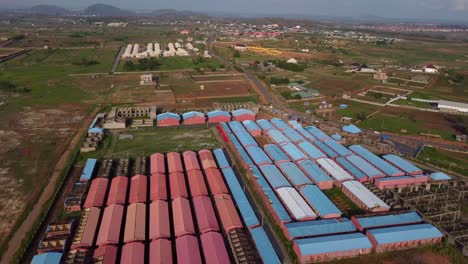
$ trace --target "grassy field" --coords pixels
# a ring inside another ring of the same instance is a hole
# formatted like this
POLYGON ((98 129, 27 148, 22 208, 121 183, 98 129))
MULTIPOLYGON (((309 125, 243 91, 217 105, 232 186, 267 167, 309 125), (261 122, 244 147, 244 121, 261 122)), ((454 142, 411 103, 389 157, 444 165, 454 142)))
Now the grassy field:
MULTIPOLYGON (((219 68, 224 64, 215 59, 208 60, 202 63, 195 64, 192 57, 162 57, 156 59, 161 65, 156 70, 166 71, 173 70, 196 69, 201 69, 210 71, 219 68)), ((126 60, 122 60, 118 68, 118 71, 125 71, 124 64, 126 60)))
POLYGON ((380 109, 381 107, 369 104, 362 103, 348 100, 341 103, 348 105, 348 108, 344 109, 340 109, 336 111, 336 115, 343 117, 351 117, 356 120, 357 120, 358 116, 360 113, 364 113, 366 116, 380 109))
POLYGON ((392 104, 403 105, 410 106, 427 109, 432 109, 432 105, 429 103, 422 102, 409 100, 403 99, 401 99, 396 101, 392 104))
POLYGON ((213 132, 209 129, 197 127, 189 128, 151 128, 139 130, 129 130, 129 131, 113 133, 108 136, 100 149, 96 152, 90 153, 85 153, 81 155, 80 161, 83 162, 88 158, 119 158, 126 157, 147 156, 157 152, 166 153, 164 152, 209 149, 219 147, 219 144, 214 137, 213 132), (118 134, 132 136, 134 139, 120 139, 118 134))
POLYGON ((468 154, 459 154, 436 149, 431 147, 425 147, 424 149, 418 157, 419 160, 436 165, 437 166, 454 171, 468 177, 468 164, 465 162, 468 158, 468 154))

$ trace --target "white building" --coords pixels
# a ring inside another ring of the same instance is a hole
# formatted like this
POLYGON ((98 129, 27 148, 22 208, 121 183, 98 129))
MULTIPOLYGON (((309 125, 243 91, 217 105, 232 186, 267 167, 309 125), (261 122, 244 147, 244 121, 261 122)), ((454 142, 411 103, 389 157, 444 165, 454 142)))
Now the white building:
POLYGON ((247 46, 244 44, 236 44, 234 47, 235 50, 245 52, 243 51, 247 51, 247 46))
POLYGON ((294 58, 290 58, 287 62, 287 63, 292 64, 298 64, 298 61, 294 58))
POLYGON ((438 107, 440 110, 455 111, 459 112, 468 113, 468 104, 464 103, 455 102, 451 101, 440 100, 439 102, 438 100, 438 107))
POLYGON ((438 72, 438 70, 434 65, 430 64, 430 65, 425 66, 423 70, 425 73, 429 73, 434 74, 438 72))

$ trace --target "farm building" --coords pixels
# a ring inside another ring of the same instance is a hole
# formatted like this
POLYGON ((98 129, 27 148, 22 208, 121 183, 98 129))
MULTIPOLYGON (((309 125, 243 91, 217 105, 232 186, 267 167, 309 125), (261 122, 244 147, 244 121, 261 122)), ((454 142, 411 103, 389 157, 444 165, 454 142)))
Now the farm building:
POLYGON ((231 120, 231 115, 229 112, 220 110, 215 110, 207 113, 208 121, 210 123, 215 124, 223 122, 230 122, 231 120))
MULTIPOLYGON (((213 168, 217 168, 217 165, 212 152, 209 150, 200 150, 199 153, 200 158, 203 169, 213 168)), ((228 167, 229 165, 230 164, 224 165, 228 162, 227 161, 224 155, 224 154, 221 149, 219 149, 217 150, 222 152, 217 154, 218 155, 223 155, 225 163, 224 162, 223 166, 220 166, 220 168, 228 167)), ((214 150, 215 154, 217 153, 214 150)))
POLYGON ((390 177, 375 179, 374 183, 376 187, 382 190, 384 189, 391 188, 397 188, 404 187, 421 185, 426 183, 429 181, 429 177, 425 175, 416 175, 412 176, 408 176, 390 177))
MULTIPOLYGON (((228 159, 224 153, 225 152, 221 149, 214 149, 213 152, 215 156, 218 163, 220 169, 223 169, 231 166, 231 164, 228 159)), ((202 160, 202 165, 203 163, 203 158, 201 153, 200 152, 200 156, 202 160)), ((206 169, 204 165, 203 167, 206 169)))
POLYGON ((110 205, 104 209, 104 213, 102 219, 98 235, 96 243, 98 246, 111 245, 117 245, 119 242, 120 232, 121 228, 121 224, 123 220, 123 215, 124 207, 120 205, 110 205))
POLYGON ((353 216, 351 220, 355 225, 359 231, 363 231, 369 229, 388 227, 421 223, 423 220, 419 214, 415 212, 406 212, 404 213, 394 213, 382 215, 357 216, 353 216))
POLYGON ((200 247, 198 241, 196 237, 191 235, 187 235, 185 236, 176 238, 176 245, 177 263, 182 264, 202 264, 202 261, 200 253, 200 247))
POLYGON ((217 221, 214 209, 210 200, 209 196, 201 196, 193 198, 193 202, 195 211, 195 214, 200 232, 203 234, 209 232, 216 231, 220 231, 217 221))
POLYGON ((437 102, 437 107, 442 110, 453 111, 461 112, 463 113, 467 113, 468 111, 468 104, 464 103, 455 102, 443 100, 441 100, 437 102))
POLYGON ((256 165, 260 166, 273 163, 272 162, 272 161, 265 153, 262 148, 261 148, 257 146, 249 146, 245 148, 247 152, 250 156, 256 165))
POLYGON ((372 165, 389 176, 403 176, 405 172, 403 172, 398 169, 371 152, 363 147, 359 145, 354 145, 349 147, 352 151, 363 158, 367 161, 372 165))
POLYGON ((91 180, 92 176, 93 176, 94 170, 96 166, 97 160, 95 159, 87 159, 85 166, 82 173, 80 177, 80 181, 85 182, 91 180))
POLYGON ((347 125, 342 127, 342 131, 352 135, 357 135, 361 133, 363 131, 356 126, 354 125, 347 125))
POLYGON ((188 193, 186 185, 185 180, 184 174, 180 172, 174 172, 169 175, 169 182, 171 195, 171 199, 184 198, 188 198, 188 193))
POLYGON ((186 125, 197 125, 204 124, 206 123, 206 119, 205 114, 204 114, 200 112, 193 111, 189 112, 182 114, 183 124, 186 125))
POLYGON ((339 157, 335 160, 337 164, 338 164, 354 177, 356 180, 362 183, 367 182, 369 179, 369 177, 364 173, 358 167, 354 165, 345 158, 341 157, 339 157))
MULTIPOLYGON (((385 177, 385 174, 370 164, 365 160, 359 156, 355 155, 351 155, 347 157, 346 156, 345 160, 352 164, 362 172, 365 174, 367 179, 372 179, 381 178, 385 177)), ((359 180, 362 182, 364 181, 359 180)))
POLYGON ((261 258, 263 261, 263 263, 274 264, 280 264, 281 262, 278 257, 272 244, 265 232, 263 228, 264 227, 256 227, 258 228, 251 229, 251 234, 261 258))
POLYGON ((172 264, 173 262, 171 241, 167 239, 158 239, 150 242, 149 259, 149 263, 154 264, 172 264))
POLYGON ((247 109, 239 109, 232 112, 233 119, 236 121, 243 122, 241 121, 250 120, 255 121, 256 117, 255 113, 247 109))
POLYGON ((143 243, 135 242, 133 243, 125 244, 122 248, 121 263, 143 264, 146 262, 144 262, 145 254, 145 246, 143 243))
POLYGON ((274 144, 269 144, 264 146, 264 149, 267 155, 277 164, 290 161, 289 157, 281 150, 281 148, 274 144))
POLYGON ((383 156, 383 159, 395 166, 403 171, 408 175, 419 175, 423 174, 423 171, 419 168, 415 166, 411 163, 404 159, 398 156, 393 154, 391 154, 383 156))
POLYGON ((289 182, 276 166, 271 164, 267 164, 269 165, 258 166, 267 180, 274 189, 282 187, 290 187, 291 185, 289 182))
POLYGON ((295 163, 289 162, 285 162, 277 165, 278 167, 294 186, 297 187, 304 186, 302 185, 312 184, 312 181, 299 169, 295 163))
POLYGON ((253 136, 260 136, 262 132, 262 129, 258 126, 256 122, 251 120, 247 120, 242 122, 243 124, 246 128, 249 133, 253 136))
POLYGON ((201 242, 205 258, 206 264, 215 264, 230 263, 230 259, 221 234, 217 232, 209 232, 201 235, 201 242))
POLYGON ((136 175, 131 178, 130 190, 129 197, 129 203, 145 203, 147 199, 146 197, 147 183, 147 176, 143 175, 136 175))
POLYGON ((342 184, 342 188, 343 192, 361 208, 372 212, 376 212, 387 211, 391 208, 383 201, 370 191, 363 185, 360 182, 351 180, 352 181, 347 181, 342 184))
POLYGON ((168 202, 159 200, 151 203, 149 211, 149 220, 151 224, 149 224, 149 240, 165 239, 171 237, 170 228, 170 220, 169 215, 168 202))
POLYGON ((323 169, 323 171, 327 172, 329 176, 333 179, 334 184, 339 187, 345 182, 351 180, 355 179, 354 178, 342 168, 332 160, 327 158, 323 158, 317 160, 318 165, 323 169))
POLYGON ((191 235, 195 234, 195 229, 189 201, 185 198, 177 198, 172 201, 172 210, 174 225, 174 233, 176 237, 181 237, 187 235, 191 235))
POLYGON ((111 184, 107 200, 107 205, 117 204, 124 205, 125 205, 126 201, 126 197, 128 184, 128 178, 123 176, 116 176, 118 177, 114 177, 111 181, 111 184))
POLYGON ((168 196, 167 191, 166 175, 162 174, 153 174, 149 177, 150 183, 150 201, 163 200, 167 200, 168 196))
POLYGON ((310 221, 300 222, 288 223, 284 225, 284 232, 289 240, 311 237, 316 237, 326 235, 339 234, 356 232, 356 228, 353 223, 349 219, 345 218, 338 218, 336 219, 330 219, 310 221))
POLYGON ((85 201, 83 207, 83 208, 100 207, 104 206, 104 201, 108 186, 109 180, 105 178, 97 178, 92 181, 92 182, 85 201))
POLYGON ((150 173, 153 174, 164 174, 166 173, 165 162, 165 158, 163 154, 157 153, 150 156, 150 173))
POLYGON ((262 131, 265 133, 272 129, 276 129, 275 128, 270 122, 270 121, 263 119, 259 119, 261 120, 257 120, 257 123, 260 128, 261 126, 262 131))
POLYGON ((275 144, 280 145, 287 143, 291 143, 291 140, 284 135, 280 130, 275 129, 271 129, 266 132, 266 134, 275 144))
POLYGON ((140 242, 144 242, 146 238, 145 236, 146 224, 146 205, 142 203, 132 203, 127 208, 127 212, 125 225, 124 236, 124 243, 140 242))
POLYGON ((108 245, 106 246, 98 247, 94 252, 93 257, 93 261, 94 259, 95 263, 100 261, 103 263, 116 263, 117 261, 117 253, 118 249, 117 246, 114 246, 108 245))
POLYGON ((240 219, 232 199, 230 195, 226 194, 219 194, 214 196, 215 203, 218 210, 221 222, 224 229, 226 233, 234 229, 238 228, 242 228, 243 226, 241 219, 240 219))
POLYGON ((183 158, 185 166, 185 170, 187 171, 196 170, 200 170, 200 166, 198 162, 197 155, 195 152, 191 151, 184 151, 182 157, 183 155, 183 158))
POLYGON ((431 181, 447 181, 452 180, 452 178, 446 174, 442 172, 437 172, 430 174, 431 181))
POLYGON ((282 145, 281 146, 281 147, 287 156, 293 161, 297 162, 302 160, 306 160, 308 158, 297 146, 292 143, 286 143, 282 145))
POLYGON ((322 219, 335 218, 341 217, 342 213, 333 203, 317 186, 313 185, 306 185, 302 187, 301 186, 300 191, 305 199, 313 209, 322 219))
POLYGON ((206 183, 200 170, 193 170, 187 172, 188 184, 190 188, 192 197, 205 196, 209 196, 208 191, 206 187, 206 183))
POLYGON ((84 209, 81 216, 80 221, 75 234, 74 239, 72 242, 71 249, 77 249, 81 248, 84 249, 92 247, 96 231, 97 232, 97 228, 101 212, 101 209, 95 207, 91 207, 93 208, 84 209))
POLYGON ((283 202, 283 203, 290 214, 295 220, 300 221, 313 220, 317 218, 317 216, 312 209, 297 191, 297 190, 291 187, 283 187, 276 189, 278 196, 283 202))
POLYGON ((31 262, 31 264, 60 264, 62 260, 63 253, 57 252, 47 252, 45 253, 39 254, 34 256, 31 262))
POLYGON ((173 113, 171 113, 167 112, 169 113, 164 113, 157 115, 157 126, 161 127, 174 126, 178 126, 180 123, 181 119, 180 115, 173 113))
POLYGON ((325 172, 313 162, 310 160, 304 160, 299 162, 298 161, 298 166, 306 173, 315 185, 316 185, 322 190, 331 189, 333 186, 333 179, 328 176, 326 172, 325 172))
POLYGON ((328 156, 325 154, 315 146, 311 143, 307 141, 303 141, 305 142, 300 142, 297 146, 312 159, 315 160, 322 158, 326 158, 328 156))

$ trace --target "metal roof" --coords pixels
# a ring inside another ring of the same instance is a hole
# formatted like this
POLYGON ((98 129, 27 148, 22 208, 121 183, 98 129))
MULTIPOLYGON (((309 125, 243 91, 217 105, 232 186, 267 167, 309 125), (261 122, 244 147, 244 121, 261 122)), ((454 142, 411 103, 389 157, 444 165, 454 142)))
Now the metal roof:
POLYGON ((359 180, 367 177, 367 175, 365 174, 355 166, 349 162, 349 161, 342 157, 338 157, 337 159, 336 157, 336 162, 346 170, 353 176, 357 179, 359 180))
POLYGON ((352 152, 350 151, 345 147, 341 144, 334 140, 325 140, 324 143, 341 156, 344 157, 352 154, 352 152))
POLYGON ((249 146, 245 148, 247 152, 255 163, 258 165, 262 165, 272 163, 271 159, 266 154, 263 149, 257 146, 249 146))
POLYGON ((344 126, 343 125, 342 130, 348 133, 354 134, 358 134, 362 132, 357 126, 353 125, 346 125, 348 126, 344 126))
POLYGON ((350 147, 349 147, 352 151, 356 153, 365 159, 377 168, 385 173, 390 176, 400 176, 404 175, 404 173, 395 167, 391 165, 379 157, 363 147, 359 145, 354 145, 350 147))
POLYGON ((372 248, 372 244, 366 236, 360 233, 354 233, 350 234, 338 235, 313 238, 299 239, 295 241, 302 255, 314 255, 326 253, 346 251, 351 250, 368 249, 372 248))
POLYGON ((273 125, 280 130, 283 130, 287 128, 290 128, 288 124, 286 122, 279 118, 274 118, 270 120, 273 125))
POLYGON ((442 172, 435 172, 430 175, 431 180, 436 181, 444 181, 451 180, 452 178, 446 174, 442 172))
POLYGON ((254 138, 252 137, 242 125, 240 122, 234 121, 235 122, 230 122, 229 125, 231 128, 233 132, 237 137, 238 138, 240 143, 245 147, 251 145, 256 146, 254 145, 258 145, 254 138))
POLYGON ((328 215, 342 215, 342 213, 333 203, 317 186, 313 185, 306 185, 300 189, 300 191, 318 215, 322 217, 326 217, 328 215))
POLYGON ((250 157, 244 149, 240 143, 234 135, 235 134, 229 134, 228 136, 236 149, 243 160, 247 165, 254 165, 254 164, 250 157))
POLYGON ((293 161, 297 161, 304 160, 308 158, 297 146, 292 143, 285 143, 287 144, 283 144, 281 147, 285 152, 293 161))
POLYGON ((82 173, 80 177, 81 180, 87 180, 87 181, 91 179, 93 174, 94 169, 96 165, 97 161, 96 159, 87 159, 87 161, 84 168, 82 173))
POLYGON ((257 120, 257 124, 260 126, 262 130, 267 131, 265 130, 275 129, 275 128, 269 121, 264 119, 259 119, 261 120, 257 120))
POLYGON ((182 116, 183 120, 184 120, 195 117, 199 117, 206 118, 204 113, 199 112, 195 111, 190 111, 192 112, 187 112, 182 114, 182 116))
POLYGON ((248 114, 246 115, 251 115, 255 116, 255 113, 247 109, 240 109, 232 111, 232 115, 234 116, 238 116, 248 114))
POLYGON ((283 133, 278 130, 275 129, 271 129, 266 132, 270 139, 273 141, 277 144, 282 144, 287 143, 292 141, 283 134, 283 133))
POLYGON ((232 168, 226 168, 221 170, 222 171, 227 183, 243 219, 246 226, 249 227, 261 225, 250 203, 245 194, 243 189, 240 184, 232 168))
POLYGON ((218 148, 213 150, 213 153, 217 161, 220 168, 223 168, 230 167, 230 164, 223 150, 218 148))
POLYGON ((298 162, 298 164, 315 183, 318 183, 326 181, 331 181, 332 179, 319 167, 313 162, 310 160, 306 160, 298 162))
POLYGON ((385 176, 382 172, 374 167, 362 158, 356 155, 352 155, 345 158, 356 167, 358 168, 365 174, 370 178, 381 177, 385 176))
POLYGON ((174 119, 181 120, 181 118, 179 114, 172 113, 168 112, 164 113, 157 115, 157 121, 159 121, 170 118, 174 119))
POLYGON ((401 169, 408 174, 418 174, 422 172, 422 170, 406 160, 396 155, 392 154, 389 154, 382 157, 389 162, 401 169))
POLYGON ((225 111, 217 110, 212 111, 207 113, 208 118, 213 118, 219 116, 223 116, 231 118, 231 116, 229 112, 225 111))
POLYGON ((257 124, 255 121, 250 120, 246 120, 242 122, 245 127, 249 132, 257 130, 261 130, 261 129, 257 124))
POLYGON ((309 127, 304 128, 312 134, 312 135, 320 140, 324 140, 331 139, 329 136, 322 131, 316 127, 314 126, 307 126, 309 127))
POLYGON ((343 186, 351 192, 354 196, 360 200, 369 208, 390 208, 386 203, 379 198, 373 193, 369 190, 363 185, 359 182, 355 181, 347 181, 343 183, 343 186))
POLYGON ((270 240, 266 234, 263 228, 264 227, 258 227, 250 230, 253 239, 261 258, 263 262, 263 263, 274 264, 280 264, 281 262, 277 254, 272 245, 270 240))
POLYGON ((288 209, 291 214, 292 214, 293 218, 299 221, 309 219, 314 219, 318 216, 296 190, 292 187, 282 187, 277 189, 277 192, 280 198, 288 209))
POLYGON ((367 230, 375 239, 378 244, 386 244, 397 243, 407 241, 423 240, 425 239, 440 238, 444 236, 437 228, 432 225, 428 224, 419 224, 417 225, 411 225, 394 227, 375 229, 367 230))
POLYGON ((337 181, 341 182, 354 179, 350 174, 343 169, 337 164, 332 160, 327 158, 321 158, 323 159, 318 159, 317 162, 331 177, 337 181))
POLYGON ((265 151, 274 162, 283 162, 290 161, 289 157, 276 145, 274 144, 267 144, 269 145, 265 145, 264 148, 265 151))
POLYGON ((311 143, 307 141, 303 141, 305 142, 300 142, 298 145, 310 158, 315 159, 323 158, 327 157, 326 154, 325 154, 311 143))
POLYGON ((34 256, 31 262, 31 264, 60 264, 63 254, 58 252, 48 252, 40 254, 34 256))
POLYGON ((389 226, 400 225, 405 224, 418 223, 422 222, 422 218, 415 212, 410 212, 406 213, 397 214, 399 213, 378 216, 356 217, 357 223, 364 229, 380 227, 389 226))
POLYGON ((283 130, 283 134, 285 134, 292 142, 297 143, 305 140, 304 137, 293 129, 289 127, 288 127, 283 130))
POLYGON ((304 137, 313 142, 314 141, 319 140, 308 131, 302 127, 297 127, 296 130, 298 132, 304 137))
POLYGON ((258 166, 272 187, 276 189, 277 188, 288 186, 292 186, 289 182, 276 166, 271 164, 267 164, 269 165, 258 166))
POLYGON ((284 162, 277 165, 283 172, 286 177, 292 182, 294 186, 301 186, 307 184, 312 184, 311 180, 297 167, 297 165, 291 162, 284 162))
MULTIPOLYGON (((321 141, 315 141, 314 144, 320 149, 324 152, 325 152, 328 157, 333 159, 339 156, 341 156, 337 153, 331 148, 323 142, 321 141)), ((334 139, 330 139, 328 141, 332 140, 334 139)))
POLYGON ((341 218, 337 219, 331 219, 297 222, 289 223, 285 224, 287 231, 292 238, 301 238, 319 236, 335 234, 352 232, 356 231, 356 227, 354 225, 349 219, 345 218, 341 218))

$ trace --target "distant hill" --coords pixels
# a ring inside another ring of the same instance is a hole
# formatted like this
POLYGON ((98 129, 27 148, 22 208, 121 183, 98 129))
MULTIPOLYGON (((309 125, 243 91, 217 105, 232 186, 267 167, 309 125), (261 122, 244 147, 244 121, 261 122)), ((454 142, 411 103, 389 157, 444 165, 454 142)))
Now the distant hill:
POLYGON ((131 11, 121 9, 111 5, 103 4, 94 4, 89 6, 82 11, 81 12, 82 15, 90 16, 107 17, 115 17, 130 16, 134 16, 137 14, 131 11))
POLYGON ((52 15, 69 15, 73 13, 73 12, 64 8, 53 5, 37 5, 32 7, 27 10, 25 10, 26 12, 35 14, 52 15))

